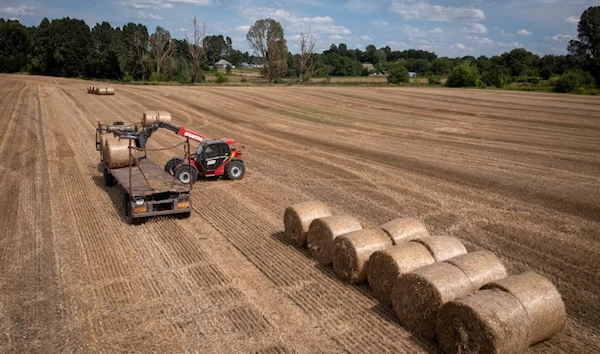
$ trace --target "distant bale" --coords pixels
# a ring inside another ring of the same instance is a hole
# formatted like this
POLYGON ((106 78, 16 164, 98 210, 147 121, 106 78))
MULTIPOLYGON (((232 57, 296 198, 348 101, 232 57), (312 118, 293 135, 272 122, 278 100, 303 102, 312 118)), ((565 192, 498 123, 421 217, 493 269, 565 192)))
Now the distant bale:
POLYGON ((550 280, 543 276, 533 272, 526 272, 519 275, 510 277, 496 281, 485 286, 484 289, 498 289, 511 294, 519 301, 526 311, 530 328, 530 335, 527 342, 531 345, 549 338, 561 331, 565 327, 567 316, 565 306, 560 294, 550 280))
POLYGON ((106 94, 109 95, 114 95, 115 93, 115 92, 114 88, 106 88, 106 94))
POLYGON ((505 267, 499 258, 494 253, 487 251, 476 251, 446 260, 445 262, 452 264, 462 270, 470 281, 474 289, 477 290, 486 284, 507 277, 507 272, 505 267))
POLYGON ((430 252, 436 262, 440 262, 467 253, 467 251, 461 241, 454 237, 448 236, 430 236, 417 239, 411 242, 417 242, 425 246, 430 252))
MULTIPOLYGON (((106 140, 105 151, 105 160, 107 164, 108 168, 118 168, 130 166, 130 148, 129 150, 130 143, 130 139, 119 139, 115 138, 106 140)), ((131 150, 131 166, 137 165, 137 155, 138 155, 136 150, 131 150)), ((134 141, 131 141, 133 147, 135 147, 134 141)))
POLYGON ((94 91, 93 92, 94 94, 98 94, 100 89, 99 87, 94 87, 94 91))
POLYGON ((172 118, 170 113, 165 111, 147 111, 143 112, 143 117, 142 124, 145 128, 153 124, 154 122, 159 121, 166 123, 170 123, 172 118))
POLYGON ((286 208, 284 215, 284 223, 285 237, 288 242, 296 247, 302 247, 306 245, 306 238, 311 222, 315 219, 323 217, 327 217, 332 215, 330 208, 325 204, 319 201, 309 201, 307 202, 298 203, 286 208))
POLYGON ((97 92, 97 94, 102 95, 107 95, 107 88, 99 88, 97 92))
POLYGON ((429 233, 422 222, 415 218, 409 217, 399 218, 388 222, 380 226, 392 239, 395 245, 397 245, 416 239, 429 236, 429 233))
POLYGON ((390 293, 396 279, 400 276, 421 267, 435 263, 434 259, 426 247, 419 243, 414 242, 410 242, 405 244, 386 247, 385 249, 373 253, 370 258, 367 269, 367 277, 369 285, 375 296, 385 305, 391 306, 390 293))
POLYGON ((320 264, 325 265, 332 263, 333 251, 333 246, 335 238, 343 234, 354 231, 361 230, 362 226, 354 217, 347 215, 341 216, 333 216, 314 219, 309 227, 307 235, 307 245, 312 255, 320 264))
POLYGON ((348 282, 354 284, 366 281, 369 264, 369 260, 372 254, 377 251, 382 250, 394 244, 386 232, 378 228, 373 229, 366 229, 355 231, 338 236, 334 241, 334 249, 332 262, 335 273, 343 280, 348 282))
POLYGON ((455 299, 468 295, 474 291, 468 278, 458 267, 448 263, 438 263, 419 268, 407 274, 402 275, 396 279, 390 295, 392 305, 401 325, 412 332, 429 339, 435 338, 435 327, 439 309, 446 303, 455 299))
POLYGON ((492 290, 483 290, 479 292, 445 304, 440 311, 436 326, 439 344, 446 354, 459 354, 463 353, 478 354, 496 353, 501 354, 518 354, 527 352, 529 331, 527 313, 517 298, 508 293, 496 289, 492 290))

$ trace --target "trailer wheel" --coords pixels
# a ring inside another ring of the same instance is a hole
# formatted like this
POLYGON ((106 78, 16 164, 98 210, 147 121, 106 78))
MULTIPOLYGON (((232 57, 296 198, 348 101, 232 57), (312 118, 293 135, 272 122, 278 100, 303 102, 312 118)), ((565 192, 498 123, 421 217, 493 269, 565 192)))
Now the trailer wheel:
POLYGON ((125 217, 128 224, 134 225, 138 225, 143 223, 148 219, 146 218, 135 218, 133 217, 132 206, 129 194, 125 193, 124 196, 124 203, 125 217))
POLYGON ((165 167, 165 171, 174 176, 176 172, 176 167, 182 163, 183 161, 181 158, 175 157, 173 158, 172 158, 166 163, 165 167))
POLYGON ((108 187, 112 187, 116 185, 116 181, 106 166, 103 169, 103 179, 104 185, 108 187))
POLYGON ((181 182, 185 184, 188 184, 196 182, 198 178, 198 171, 195 166, 187 164, 184 164, 179 167, 175 177, 181 182))
POLYGON ((177 218, 182 219, 186 219, 190 217, 191 216, 191 212, 187 212, 183 213, 177 214, 177 218))
POLYGON ((229 162, 225 168, 225 174, 228 180, 241 180, 243 177, 245 173, 245 167, 242 161, 240 160, 234 160, 230 162, 229 162))

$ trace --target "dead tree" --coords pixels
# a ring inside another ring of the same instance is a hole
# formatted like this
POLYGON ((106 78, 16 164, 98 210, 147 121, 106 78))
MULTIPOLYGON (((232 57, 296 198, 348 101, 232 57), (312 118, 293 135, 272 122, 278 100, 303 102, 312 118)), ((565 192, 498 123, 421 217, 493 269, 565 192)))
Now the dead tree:
POLYGON ((193 42, 190 42, 186 33, 186 37, 185 39, 188 45, 191 62, 192 70, 192 78, 193 82, 202 82, 203 78, 203 67, 205 56, 205 23, 202 24, 202 30, 200 30, 198 21, 195 16, 193 22, 194 29, 194 33, 193 42))
POLYGON ((155 66, 157 75, 161 76, 161 70, 165 65, 168 59, 172 57, 175 47, 171 41, 171 37, 169 32, 158 25, 155 33, 150 36, 150 41, 151 51, 155 66))
POLYGON ((141 68, 141 75, 143 81, 145 78, 146 72, 147 54, 148 48, 147 37, 145 38, 141 37, 139 32, 135 31, 133 38, 133 47, 135 56, 135 60, 136 64, 141 68))
POLYGON ((298 83, 303 83, 310 79, 310 77, 313 73, 314 68, 314 64, 311 59, 314 52, 314 48, 316 43, 315 37, 311 34, 309 29, 308 34, 300 33, 300 38, 301 54, 299 60, 299 74, 298 83))

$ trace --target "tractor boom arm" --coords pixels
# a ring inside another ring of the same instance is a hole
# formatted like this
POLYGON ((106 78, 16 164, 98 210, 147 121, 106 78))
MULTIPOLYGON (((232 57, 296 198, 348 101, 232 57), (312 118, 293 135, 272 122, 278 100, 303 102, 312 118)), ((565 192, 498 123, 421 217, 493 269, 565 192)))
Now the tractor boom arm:
POLYGON ((206 137, 194 132, 188 130, 183 127, 178 127, 166 122, 158 121, 145 129, 144 130, 143 134, 146 138, 146 140, 159 128, 164 128, 169 130, 180 136, 188 138, 200 142, 205 141, 206 137))

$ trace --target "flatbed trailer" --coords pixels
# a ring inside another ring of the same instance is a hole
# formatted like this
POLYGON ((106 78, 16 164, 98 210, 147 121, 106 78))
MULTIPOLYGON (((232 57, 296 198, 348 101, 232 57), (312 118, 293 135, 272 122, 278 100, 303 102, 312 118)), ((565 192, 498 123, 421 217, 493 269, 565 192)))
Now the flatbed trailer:
MULTIPOLYGON (((184 184, 148 158, 146 154, 147 150, 143 150, 143 156, 138 157, 137 164, 119 168, 110 168, 101 153, 101 163, 104 185, 108 187, 117 186, 123 194, 123 201, 126 219, 130 223, 135 224, 143 222, 149 217, 167 215, 175 215, 181 218, 186 218, 190 216, 192 211, 191 184, 184 184)), ((106 128, 100 125, 96 139, 96 148, 100 151, 100 134, 106 132, 106 128)), ((189 152, 189 140, 186 140, 185 147, 189 152)))
POLYGON ((140 223, 149 217, 165 215, 176 215, 183 218, 191 216, 191 202, 190 187, 182 183, 166 172, 159 166, 147 158, 140 158, 136 166, 110 169, 103 161, 103 179, 106 186, 116 186, 122 191, 124 198, 125 215, 129 223, 140 223))

